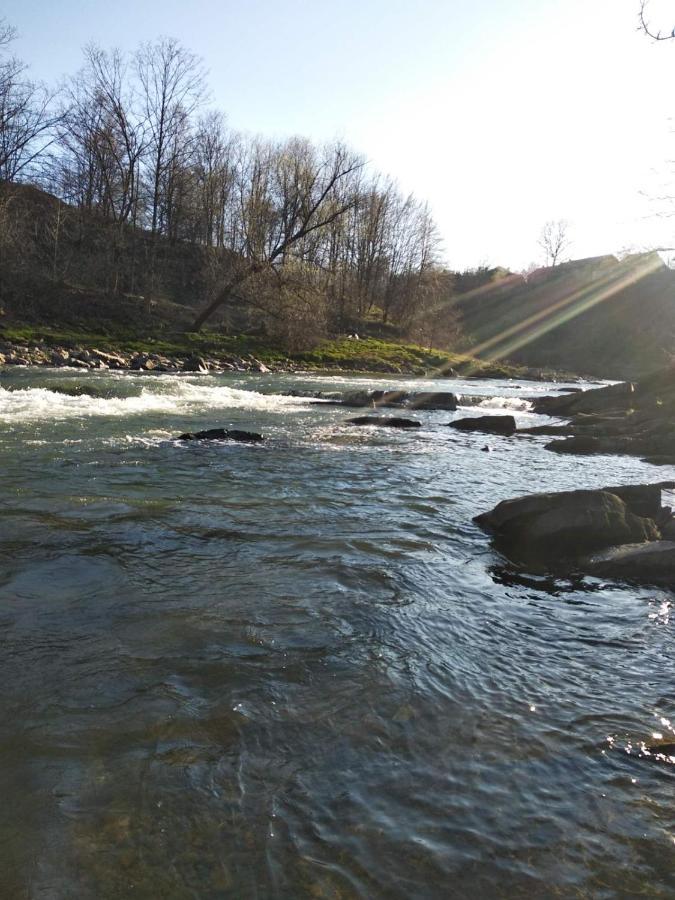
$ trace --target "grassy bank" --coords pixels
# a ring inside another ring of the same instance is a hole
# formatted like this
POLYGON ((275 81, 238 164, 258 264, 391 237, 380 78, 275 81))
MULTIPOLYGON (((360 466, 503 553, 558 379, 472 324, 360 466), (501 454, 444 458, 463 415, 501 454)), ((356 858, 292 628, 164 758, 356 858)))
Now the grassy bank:
POLYGON ((319 371, 403 374, 420 376, 438 374, 509 378, 555 377, 556 373, 542 373, 519 366, 481 361, 465 355, 425 348, 412 344, 391 343, 370 338, 360 340, 340 339, 324 341, 313 349, 291 353, 260 338, 242 335, 225 335, 213 332, 167 334, 159 338, 122 331, 102 333, 31 325, 9 325, 0 329, 0 340, 10 344, 89 349, 94 348, 108 352, 137 353, 156 353, 174 357, 202 356, 216 358, 253 357, 271 368, 319 371))

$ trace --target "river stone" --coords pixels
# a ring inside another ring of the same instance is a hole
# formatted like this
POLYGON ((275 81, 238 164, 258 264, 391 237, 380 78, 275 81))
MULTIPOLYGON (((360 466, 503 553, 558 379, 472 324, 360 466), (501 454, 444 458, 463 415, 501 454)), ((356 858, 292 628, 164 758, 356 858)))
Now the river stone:
POLYGON ((666 541, 662 540, 649 543, 632 543, 612 547, 591 555, 581 561, 581 568, 588 574, 642 583, 655 584, 671 587, 675 586, 675 541, 666 541))
POLYGON ((363 416, 352 418, 347 420, 348 424, 360 426, 367 426, 384 427, 404 429, 421 427, 420 421, 405 418, 395 417, 363 416))
POLYGON ((186 372, 191 372, 203 374, 208 373, 208 367, 204 359, 198 356, 194 355, 185 359, 182 366, 182 370, 186 372))
POLYGON ((176 440, 184 441, 201 440, 226 440, 249 443, 258 443, 264 440, 263 436, 257 433, 234 429, 229 429, 215 428, 192 433, 185 433, 176 438, 176 440))
POLYGON ((448 423, 449 426, 460 430, 469 431, 474 431, 504 435, 508 436, 513 434, 516 430, 516 423, 514 417, 510 415, 497 415, 489 416, 467 417, 448 423))
POLYGON ((510 558, 546 562, 559 562, 615 545, 659 540, 660 535, 653 520, 635 515, 621 498, 604 490, 577 490, 566 492, 536 494, 501 502, 492 511, 475 517, 474 521, 495 536, 496 542, 510 558))

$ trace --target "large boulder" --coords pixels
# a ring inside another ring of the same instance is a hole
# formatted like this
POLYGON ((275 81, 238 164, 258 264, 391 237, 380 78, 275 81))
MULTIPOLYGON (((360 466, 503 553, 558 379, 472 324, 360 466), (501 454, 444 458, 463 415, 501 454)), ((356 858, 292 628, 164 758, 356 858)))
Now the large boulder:
POLYGON ((248 443, 258 443, 264 440, 263 436, 257 433, 234 429, 228 429, 216 428, 190 433, 184 433, 177 437, 176 440, 183 441, 201 441, 205 440, 226 441, 232 441, 248 443))
POLYGON ((659 540, 660 534, 653 519, 636 515, 620 497, 605 490, 577 490, 568 492, 536 494, 501 502, 492 511, 478 516, 474 519, 480 526, 494 535, 496 545, 508 556, 516 561, 549 564, 567 563, 589 553, 615 545, 659 540))
POLYGON ((514 417, 510 415, 490 415, 486 416, 469 417, 456 420, 447 424, 451 427, 465 431, 474 431, 487 433, 498 434, 509 436, 515 433, 516 429, 516 423, 514 417))

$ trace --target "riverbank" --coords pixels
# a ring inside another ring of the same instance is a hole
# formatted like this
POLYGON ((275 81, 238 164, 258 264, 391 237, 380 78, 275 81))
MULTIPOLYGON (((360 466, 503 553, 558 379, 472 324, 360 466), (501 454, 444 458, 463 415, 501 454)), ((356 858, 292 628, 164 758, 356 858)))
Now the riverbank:
POLYGON ((510 378, 541 381, 571 380, 569 373, 555 372, 480 360, 467 355, 431 349, 412 344, 391 343, 370 338, 339 338, 323 342, 313 349, 292 352, 270 345, 262 339, 243 335, 233 336, 214 333, 177 333, 161 337, 141 336, 131 333, 103 334, 26 326, 12 326, 0 330, 0 366, 39 366, 169 372, 279 372, 374 373, 408 375, 423 377, 455 377, 510 378))

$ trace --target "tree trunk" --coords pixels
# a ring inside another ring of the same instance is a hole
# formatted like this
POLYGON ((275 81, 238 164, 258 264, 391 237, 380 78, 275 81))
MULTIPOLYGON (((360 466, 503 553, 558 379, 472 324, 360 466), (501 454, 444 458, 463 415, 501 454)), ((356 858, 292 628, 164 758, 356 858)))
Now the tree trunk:
POLYGON ((211 318, 219 308, 227 302, 236 288, 240 287, 245 281, 260 269, 259 265, 251 264, 243 273, 229 281, 220 291, 212 302, 203 310, 197 316, 192 326, 192 330, 196 332, 200 330, 207 320, 211 318))

